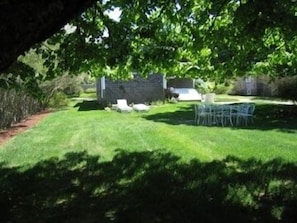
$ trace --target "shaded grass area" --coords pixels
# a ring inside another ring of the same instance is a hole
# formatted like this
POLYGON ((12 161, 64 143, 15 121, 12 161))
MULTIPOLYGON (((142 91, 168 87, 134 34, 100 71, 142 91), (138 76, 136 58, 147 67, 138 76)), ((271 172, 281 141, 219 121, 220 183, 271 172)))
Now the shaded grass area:
POLYGON ((252 101, 260 101, 264 102, 268 100, 270 101, 281 102, 288 102, 288 99, 284 99, 276 97, 272 97, 256 96, 249 96, 252 101))
MULTIPOLYGON (((256 106, 254 119, 252 123, 248 125, 234 126, 231 128, 240 129, 249 129, 268 130, 277 129, 283 131, 291 132, 291 130, 297 130, 297 106, 293 105, 273 104, 267 104, 263 103, 261 104, 257 104, 256 106)), ((195 125, 193 117, 194 104, 181 104, 178 110, 171 111, 165 112, 152 114, 146 116, 146 119, 157 122, 162 122, 173 125, 184 124, 195 125)), ((213 128, 210 125, 209 128, 213 128)))
POLYGON ((274 129, 278 129, 281 131, 296 133, 296 132, 292 130, 297 130, 297 106, 295 105, 270 104, 260 104, 255 108, 257 109, 255 113, 255 125, 252 125, 251 128, 256 128, 264 130, 274 129))
POLYGON ((99 103, 95 100, 90 100, 88 101, 85 100, 78 102, 73 106, 76 108, 78 108, 78 111, 83 111, 98 110, 103 108, 98 104, 99 103))
POLYGON ((53 158, 40 162, 25 170, 9 167, 4 164, 0 166, 0 193, 1 222, 64 222, 68 223, 115 222, 186 222, 297 222, 295 212, 297 204, 297 167, 295 163, 290 163, 280 159, 264 162, 254 159, 242 160, 235 157, 228 157, 220 161, 204 162, 194 159, 186 163, 180 162, 180 157, 159 151, 145 152, 129 152, 118 150, 116 156, 110 161, 100 162, 100 156, 90 155, 86 152, 74 153, 69 153, 62 159, 53 158))

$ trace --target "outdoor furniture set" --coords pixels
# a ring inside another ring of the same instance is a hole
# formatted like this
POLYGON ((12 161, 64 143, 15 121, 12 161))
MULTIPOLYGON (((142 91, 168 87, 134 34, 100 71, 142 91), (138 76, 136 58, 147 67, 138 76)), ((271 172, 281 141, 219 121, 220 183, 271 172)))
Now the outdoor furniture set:
POLYGON ((225 104, 213 104, 203 103, 194 105, 195 109, 195 124, 200 125, 220 125, 224 126, 228 125, 232 126, 237 125, 246 125, 253 121, 253 117, 255 109, 255 104, 251 103, 225 104))

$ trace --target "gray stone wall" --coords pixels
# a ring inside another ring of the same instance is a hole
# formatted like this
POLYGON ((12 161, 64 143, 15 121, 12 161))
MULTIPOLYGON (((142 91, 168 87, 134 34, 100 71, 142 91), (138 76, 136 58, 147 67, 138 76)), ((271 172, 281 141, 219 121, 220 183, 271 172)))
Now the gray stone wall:
POLYGON ((167 82, 167 87, 180 88, 193 88, 193 79, 187 78, 176 78, 172 79, 168 79, 167 82))
POLYGON ((163 75, 159 74, 151 74, 146 79, 135 74, 134 79, 126 81, 120 80, 111 80, 107 78, 105 80, 105 90, 101 92, 101 86, 100 79, 97 83, 97 94, 99 100, 105 100, 106 103, 110 103, 115 104, 117 99, 127 99, 129 104, 134 103, 149 103, 160 100, 164 100, 163 77, 163 75), (100 94, 103 93, 103 95, 100 94))

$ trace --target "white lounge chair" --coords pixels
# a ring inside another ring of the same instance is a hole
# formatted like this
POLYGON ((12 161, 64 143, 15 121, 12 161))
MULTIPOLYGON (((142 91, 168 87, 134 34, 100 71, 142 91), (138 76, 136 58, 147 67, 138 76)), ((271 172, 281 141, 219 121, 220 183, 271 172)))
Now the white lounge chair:
POLYGON ((125 99, 117 99, 117 111, 122 112, 130 112, 134 109, 131 107, 127 104, 127 100, 125 99))
POLYGON ((135 104, 134 106, 133 104, 133 109, 138 112, 145 112, 149 111, 150 107, 144 104, 135 104))

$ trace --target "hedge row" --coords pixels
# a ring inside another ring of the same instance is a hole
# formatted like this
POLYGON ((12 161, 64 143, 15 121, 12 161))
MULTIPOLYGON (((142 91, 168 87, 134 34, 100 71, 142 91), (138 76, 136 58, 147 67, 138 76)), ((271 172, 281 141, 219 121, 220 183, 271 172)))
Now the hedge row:
POLYGON ((42 107, 38 100, 33 98, 24 92, 22 91, 17 91, 13 89, 9 90, 0 89, 0 129, 4 129, 10 127, 12 124, 17 123, 29 116, 38 112, 42 110, 42 107))

